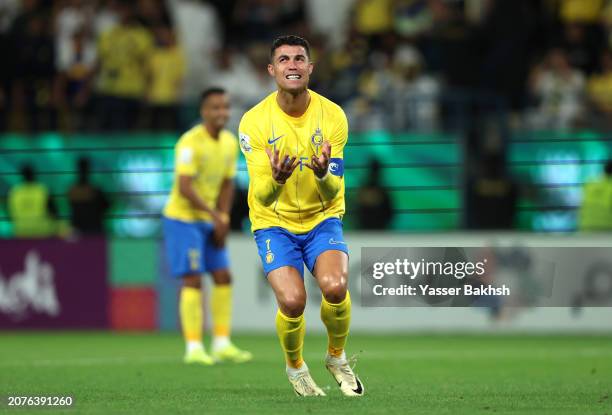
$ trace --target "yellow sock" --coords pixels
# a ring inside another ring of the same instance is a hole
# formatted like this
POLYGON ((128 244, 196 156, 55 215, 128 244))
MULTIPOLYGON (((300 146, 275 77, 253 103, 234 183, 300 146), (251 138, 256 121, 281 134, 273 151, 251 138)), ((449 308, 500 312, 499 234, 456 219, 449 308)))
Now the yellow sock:
POLYGON ((328 336, 328 352, 331 356, 340 357, 344 349, 349 331, 351 312, 351 301, 349 292, 347 290, 345 299, 341 302, 337 304, 330 304, 323 296, 320 309, 321 319, 327 328, 328 336))
POLYGON ((181 289, 179 306, 181 323, 184 337, 187 342, 192 341, 202 341, 203 312, 202 309, 202 298, 201 289, 189 287, 184 287, 181 289))
POLYGON ((211 307, 213 326, 213 335, 216 337, 229 337, 230 333, 231 325, 232 301, 232 289, 231 285, 214 285, 212 289, 211 298, 211 307))
POLYGON ((284 351, 286 360, 288 366, 294 368, 300 368, 303 362, 302 353, 305 334, 305 320, 303 314, 298 317, 292 318, 285 316, 279 309, 276 318, 276 327, 282 350, 284 351))

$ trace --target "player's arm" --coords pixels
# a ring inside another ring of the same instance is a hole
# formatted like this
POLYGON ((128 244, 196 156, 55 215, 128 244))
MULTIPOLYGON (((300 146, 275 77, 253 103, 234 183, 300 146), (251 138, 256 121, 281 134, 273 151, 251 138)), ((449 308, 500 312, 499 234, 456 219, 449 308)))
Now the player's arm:
POLYGON ((176 148, 175 169, 175 173, 178 177, 178 188, 181 196, 187 199, 193 209, 203 211, 209 213, 215 223, 223 221, 222 218, 214 208, 214 206, 210 206, 202 200, 195 190, 193 182, 198 171, 197 160, 198 158, 195 153, 195 149, 184 143, 179 143, 176 148))
POLYGON ((279 196, 286 181, 291 175, 299 163, 296 162, 296 157, 283 156, 278 152, 265 147, 257 138, 261 135, 249 127, 248 123, 243 119, 240 128, 240 138, 241 148, 245 156, 250 180, 255 198, 265 206, 270 206, 279 196))
POLYGON ((329 141, 324 142, 320 156, 313 155, 310 164, 305 165, 312 169, 315 175, 317 186, 322 197, 326 200, 332 200, 341 191, 343 184, 343 174, 344 170, 343 151, 348 135, 348 123, 343 113, 337 130, 329 141))
POLYGON ((182 197, 186 198, 194 209, 203 211, 208 213, 212 216, 214 220, 221 220, 219 213, 214 209, 208 206, 199 196, 196 192, 194 188, 193 183, 194 177, 189 175, 180 174, 178 180, 179 186, 179 191, 182 197))

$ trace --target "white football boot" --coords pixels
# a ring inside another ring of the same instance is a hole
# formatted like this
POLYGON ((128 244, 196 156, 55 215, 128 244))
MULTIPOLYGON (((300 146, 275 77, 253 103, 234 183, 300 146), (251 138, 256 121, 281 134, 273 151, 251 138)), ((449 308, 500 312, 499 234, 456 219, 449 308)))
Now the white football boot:
POLYGON ((362 383, 358 377, 353 371, 348 362, 344 351, 340 357, 335 357, 327 355, 325 362, 326 367, 335 379, 341 391, 344 395, 353 397, 358 396, 363 396, 365 389, 362 383))
POLYGON ((287 372, 288 378, 297 396, 326 396, 326 395, 321 388, 317 386, 310 374, 305 361, 299 369, 287 368, 287 372))

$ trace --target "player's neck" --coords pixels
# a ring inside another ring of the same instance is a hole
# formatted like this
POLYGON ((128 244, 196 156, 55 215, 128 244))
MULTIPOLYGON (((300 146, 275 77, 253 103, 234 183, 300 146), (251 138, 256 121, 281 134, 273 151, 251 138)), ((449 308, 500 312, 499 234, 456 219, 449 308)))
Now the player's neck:
POLYGON ((206 123, 203 124, 203 125, 206 130, 213 139, 217 139, 219 138, 219 134, 221 130, 220 128, 216 128, 206 123))
POLYGON ((299 117, 303 115, 308 108, 311 98, 309 93, 307 89, 295 95, 285 91, 280 90, 277 95, 276 100, 281 110, 290 116, 295 117, 299 117))

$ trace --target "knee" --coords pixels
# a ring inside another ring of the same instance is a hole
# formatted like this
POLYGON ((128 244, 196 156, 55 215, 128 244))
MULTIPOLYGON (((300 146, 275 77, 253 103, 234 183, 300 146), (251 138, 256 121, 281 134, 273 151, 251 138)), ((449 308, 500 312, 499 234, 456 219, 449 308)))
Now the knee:
POLYGON ((329 303, 336 304, 341 302, 345 299, 347 290, 347 275, 343 273, 338 274, 325 276, 321 279, 322 281, 321 287, 322 293, 325 298, 329 303))
POLYGON ((303 314, 305 308, 306 300, 305 295, 299 294, 292 294, 283 296, 280 300, 279 303, 281 310, 286 316, 291 318, 298 317, 303 314))
POLYGON ((200 289, 201 287, 201 275, 197 274, 190 274, 183 276, 182 280, 183 282, 183 287, 186 287, 200 289))
POLYGON ((215 285, 229 285, 232 283, 231 274, 226 270, 221 270, 223 271, 213 272, 212 274, 215 285))

